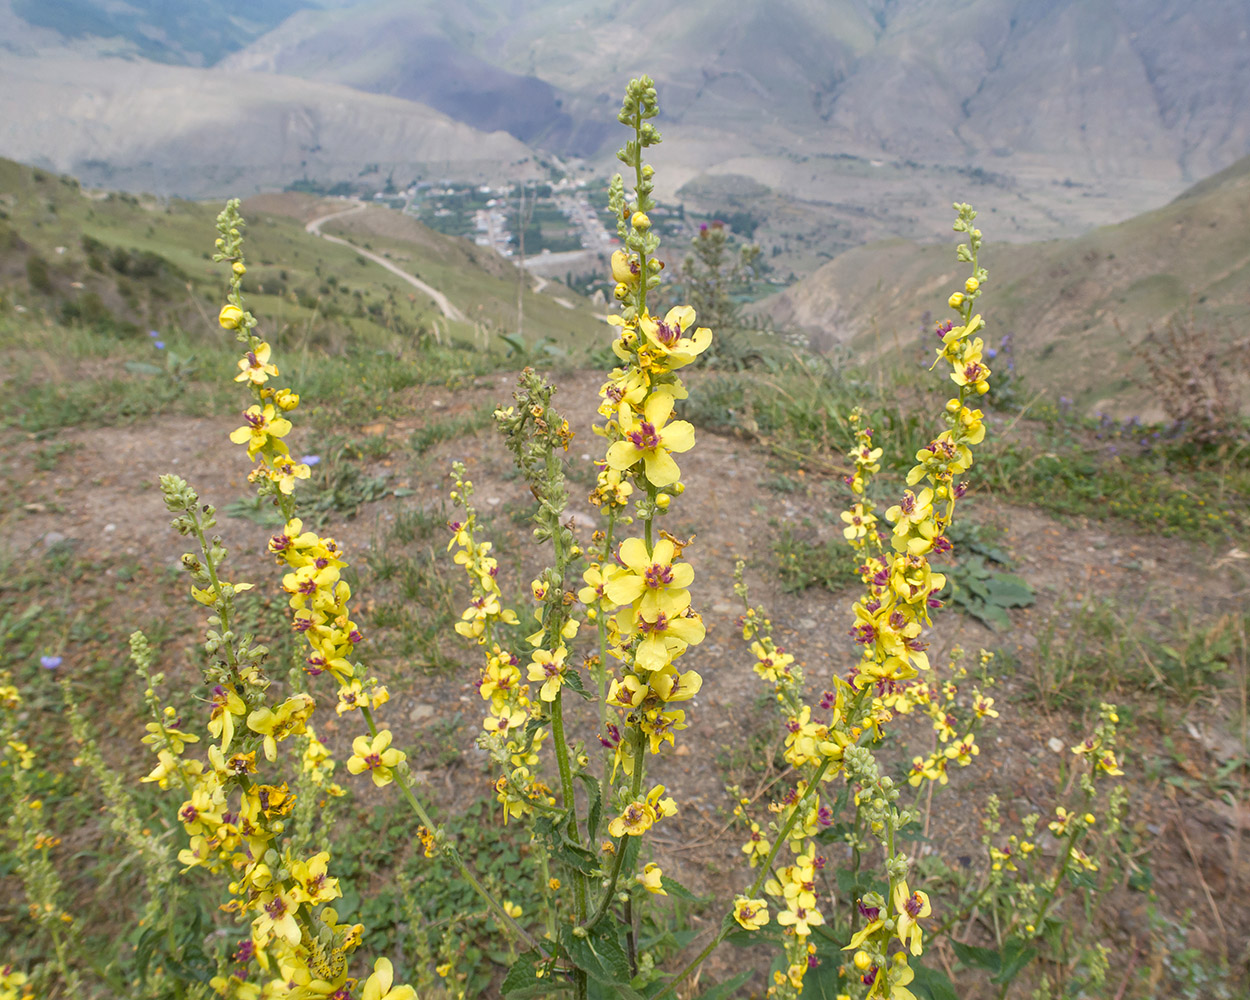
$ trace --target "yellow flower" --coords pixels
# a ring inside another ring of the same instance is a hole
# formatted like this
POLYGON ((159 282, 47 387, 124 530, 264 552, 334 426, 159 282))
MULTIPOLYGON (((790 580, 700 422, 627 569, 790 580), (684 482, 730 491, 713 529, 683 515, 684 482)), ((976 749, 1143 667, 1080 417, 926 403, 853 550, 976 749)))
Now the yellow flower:
POLYGON ((1115 753, 1109 750, 1104 752, 1099 756, 1098 763, 1098 767, 1110 776, 1120 776, 1124 773, 1119 767, 1115 753))
POLYGON ((636 648, 635 663, 640 670, 651 672, 660 670, 690 645, 696 645, 702 642, 706 633, 701 617, 688 609, 685 615, 672 617, 661 611, 650 617, 639 614, 635 615, 632 622, 621 622, 621 634, 641 634, 643 638, 636 648))
POLYGON ((928 895, 921 891, 910 892, 905 881, 901 881, 896 885, 893 897, 896 914, 896 932, 901 943, 910 950, 913 955, 920 955, 922 951, 922 930, 916 921, 930 915, 932 911, 928 895))
POLYGON ((868 532, 876 523, 876 517, 869 512, 865 511, 863 504, 855 504, 850 511, 843 511, 840 516, 847 525, 843 530, 843 534, 846 540, 853 542, 866 536, 868 532))
POLYGON ((223 306, 219 313, 219 323, 223 328, 230 329, 238 329, 244 318, 244 314, 242 309, 232 304, 228 304, 223 306))
POLYGON ((528 717, 522 710, 503 707, 497 714, 486 717, 483 723, 483 729, 489 733, 498 733, 506 738, 512 731, 523 729, 528 717))
POLYGON ((673 485, 680 479, 680 469, 672 457, 671 452, 683 453, 694 447, 694 429, 689 422, 682 420, 667 423, 672 413, 674 402, 672 395, 656 392, 645 401, 641 420, 636 419, 631 407, 621 406, 621 430, 625 439, 613 444, 608 450, 606 459, 609 466, 619 471, 630 469, 640 461, 644 464, 646 478, 653 486, 662 487, 673 485))
POLYGON ((755 931, 762 927, 769 922, 770 916, 767 902, 762 899, 749 899, 744 896, 740 895, 735 897, 733 918, 747 931, 755 931))
POLYGON ((288 496, 293 493, 295 481, 299 479, 310 479, 311 471, 307 464, 294 462, 289 456, 280 456, 274 459, 268 478, 277 485, 281 493, 288 496))
POLYGON ((272 351, 269 344, 261 342, 255 349, 247 351, 237 364, 241 373, 234 378, 236 382, 249 382, 254 385, 263 385, 271 376, 276 377, 279 373, 277 368, 268 362, 272 351))
POLYGON ((962 741, 953 744, 945 749, 945 756, 963 766, 971 764, 973 756, 979 755, 979 748, 976 744, 973 736, 970 732, 962 741))
POLYGON ((674 616, 682 614, 690 605, 689 587, 694 578, 694 572, 689 563, 672 563, 677 554, 674 544, 668 539, 662 539, 654 545, 652 552, 648 555, 645 541, 640 538, 628 538, 619 546, 618 557, 625 570, 613 574, 603 588, 608 598, 617 605, 635 605, 640 614, 652 621, 658 613, 674 616))
POLYGON ((514 920, 520 918, 523 914, 523 908, 510 900, 504 900, 502 906, 506 914, 514 920))
POLYGON ((795 934, 801 937, 806 937, 811 934, 811 927, 824 924, 823 916, 818 909, 799 906, 796 900, 787 900, 788 904, 787 909, 780 911, 777 918, 777 923, 784 927, 793 927, 795 934))
POLYGON ((710 328, 698 327, 692 336, 688 337, 684 335, 695 320, 695 310, 688 305, 671 308, 662 321, 645 313, 639 318, 638 325, 650 344, 653 354, 665 369, 672 370, 689 364, 710 345, 713 336, 710 328))
POLYGON ((328 877, 329 852, 320 852, 306 862, 296 860, 291 867, 291 878, 297 883, 291 893, 298 901, 308 903, 315 906, 329 901, 342 895, 338 887, 338 879, 328 877))
POLYGON ((762 833, 758 823, 752 822, 748 842, 743 845, 741 849, 743 853, 747 854, 750 867, 755 868, 766 858, 770 850, 770 843, 762 833))
POLYGON ((416 1000, 417 994, 411 986, 405 985, 393 987, 394 970, 390 960, 383 957, 375 962, 373 974, 365 981, 360 1000, 416 1000))
POLYGON ((382 787, 394 780, 393 768, 406 759, 406 753, 390 747, 392 736, 390 730, 382 730, 371 740, 366 736, 358 736, 353 742, 353 756, 347 760, 347 769, 354 775, 358 775, 365 771, 369 771, 376 786, 382 787))
POLYGON ((544 701, 550 703, 554 701, 561 688, 566 667, 564 661, 568 650, 562 645, 553 652, 541 649, 535 650, 527 675, 528 681, 544 681, 540 690, 540 698, 544 701))
POLYGON ((234 717, 243 715, 246 710, 245 704, 232 687, 228 688, 219 685, 215 688, 212 701, 213 707, 208 724, 208 729, 213 736, 221 739, 221 752, 228 752, 235 731, 234 717))
POLYGON ((293 428, 290 420, 277 416, 273 405, 265 405, 263 409, 259 406, 253 405, 244 413, 245 425, 231 432, 230 440, 237 444, 247 444, 249 458, 255 458, 256 454, 265 448, 270 438, 278 439, 284 437, 293 428))
POLYGON ((650 893, 658 895, 668 895, 662 884, 662 871, 658 865, 653 862, 646 865, 642 875, 636 877, 637 882, 650 893))
POLYGON ((312 714, 314 703, 310 696, 301 693, 292 697, 273 710, 265 707, 254 711, 247 716, 247 727, 262 736, 264 755, 271 762, 276 761, 277 743, 293 735, 304 734, 306 721, 312 714))

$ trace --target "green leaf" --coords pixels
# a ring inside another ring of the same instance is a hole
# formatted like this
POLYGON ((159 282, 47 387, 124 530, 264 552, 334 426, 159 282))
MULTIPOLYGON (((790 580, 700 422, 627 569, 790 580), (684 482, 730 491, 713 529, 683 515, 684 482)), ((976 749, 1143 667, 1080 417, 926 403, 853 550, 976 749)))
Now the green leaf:
POLYGON ((501 994, 509 1000, 525 1000, 529 998, 546 997, 556 991, 569 989, 571 985, 562 978, 555 978, 550 975, 539 977, 537 973, 542 960, 542 954, 536 949, 531 949, 518 957, 511 967, 501 986, 501 994))
POLYGON ((912 959, 910 966, 914 973, 914 978, 909 987, 919 1000, 961 1000, 950 979, 943 971, 922 966, 912 959))
POLYGON ((996 974, 1000 971, 1002 964, 1001 956, 997 949, 969 945, 952 940, 951 945, 960 961, 967 965, 985 969, 996 974))
POLYGON ((508 346, 513 353, 523 356, 527 355, 528 349, 523 340, 515 335, 511 334, 500 333, 499 336, 508 346))
POLYGON ((678 881, 667 876, 661 875, 661 882, 662 886, 670 896, 690 901, 697 901, 699 898, 678 881))
POLYGON ((1033 947, 1025 940, 1013 937, 1008 939, 1004 944, 1002 950, 1002 964, 998 974, 994 976, 992 981, 997 984, 1002 985, 1011 983, 1016 977, 1032 960, 1038 954, 1037 949, 1033 947))
POLYGON ((987 587, 992 602, 1003 607, 1025 607, 1031 605, 1034 600, 1034 590, 1021 578, 1013 574, 1000 574, 992 575, 988 582, 987 587))
POLYGON ((980 621, 988 627, 997 631, 1009 628, 1011 623, 1009 617, 1003 609, 997 605, 978 602, 974 605, 968 605, 965 609, 969 615, 980 621))
POLYGON ((617 939, 617 924, 615 920, 604 919, 585 937, 575 936, 573 927, 567 926, 562 929, 560 935, 561 943, 576 966, 596 982, 613 988, 615 996, 627 1000, 643 1000, 642 995, 629 985, 632 977, 627 956, 617 939))
POLYGON ((589 805, 587 825, 588 837, 592 843, 595 840, 602 814, 602 798, 600 782, 591 775, 584 771, 578 771, 573 775, 584 783, 588 794, 589 805))
POLYGON ((151 363, 134 361, 127 361, 124 366, 127 371, 134 374, 153 375, 161 375, 165 373, 164 369, 151 363))

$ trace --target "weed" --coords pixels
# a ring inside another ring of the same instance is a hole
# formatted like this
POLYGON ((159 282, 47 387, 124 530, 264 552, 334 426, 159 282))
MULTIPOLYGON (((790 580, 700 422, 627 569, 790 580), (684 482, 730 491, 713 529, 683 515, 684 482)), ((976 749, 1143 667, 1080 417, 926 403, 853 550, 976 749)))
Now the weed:
POLYGON ((810 541, 798 538, 790 527, 784 527, 774 546, 777 570, 783 591, 787 593, 798 593, 816 585, 831 591, 837 591, 852 585, 858 580, 859 559, 855 551, 841 541, 810 541))

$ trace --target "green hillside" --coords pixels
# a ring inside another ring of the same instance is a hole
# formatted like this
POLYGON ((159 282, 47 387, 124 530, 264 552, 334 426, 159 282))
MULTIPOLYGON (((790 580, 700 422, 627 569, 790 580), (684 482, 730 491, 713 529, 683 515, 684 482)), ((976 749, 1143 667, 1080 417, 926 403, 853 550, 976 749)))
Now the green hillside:
MULTIPOLYGON (((211 261, 213 222, 220 205, 82 191, 76 181, 0 159, 0 351, 9 356, 7 386, 16 399, 7 419, 35 430, 62 422, 70 406, 94 407, 94 418, 107 423, 153 408, 143 399, 142 382, 153 379, 154 367, 170 365, 184 410, 203 406, 217 379, 197 373, 229 362, 233 347, 215 322, 224 284, 220 267, 211 261), (196 355, 194 371, 181 362, 196 355)), ((362 212, 345 237, 443 292, 463 319, 448 318, 429 296, 355 251, 305 232, 305 219, 342 210, 351 204, 297 195, 273 195, 247 203, 249 268, 244 288, 267 336, 278 345, 300 351, 311 374, 317 356, 374 357, 408 385, 432 372, 492 370, 513 350, 499 335, 516 333, 517 275, 512 264, 459 238, 444 236, 386 209, 362 212), (449 353, 463 360, 444 364, 449 353)), ((526 290, 524 304, 526 342, 577 356, 597 343, 604 326, 586 302, 562 285, 550 284, 542 293, 526 290)), ((171 380, 157 379, 163 392, 171 380)))
MULTIPOLYGON (((1080 238, 1013 245, 992 244, 987 258, 996 304, 992 341, 1012 332, 1017 364, 1036 386, 1073 399, 1082 409, 1160 416, 1139 380, 1144 373, 1140 345, 1150 329, 1161 330, 1172 319, 1191 319, 1202 340, 1196 347, 1220 349, 1245 336, 1250 310, 1250 161, 1249 157, 1195 187, 1169 205, 1119 224, 1097 228, 1080 238)), ((778 324, 806 330, 822 348, 846 343, 859 352, 878 354, 911 349, 919 335, 927 341, 935 290, 950 284, 955 268, 944 248, 891 240, 847 251, 796 285, 758 307, 778 324)), ((985 212, 978 221, 989 240, 994 240, 997 213, 985 212)))

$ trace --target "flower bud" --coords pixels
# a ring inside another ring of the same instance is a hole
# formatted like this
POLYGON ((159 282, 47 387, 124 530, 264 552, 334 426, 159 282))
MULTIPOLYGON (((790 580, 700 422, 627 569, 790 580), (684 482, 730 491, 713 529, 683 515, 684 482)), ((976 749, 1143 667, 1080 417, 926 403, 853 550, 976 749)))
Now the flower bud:
POLYGON ((636 230, 643 232, 649 230, 651 223, 647 215, 642 212, 634 212, 631 218, 631 226, 636 230))
POLYGON ((952 398, 947 401, 945 408, 948 413, 955 414, 961 409, 961 404, 957 398, 952 398))
POLYGON ((969 277, 965 283, 965 289, 966 293, 971 294, 975 293, 979 288, 979 281, 974 277, 969 277))
POLYGON ((988 393, 990 387, 988 382, 984 380, 981 380, 975 383, 974 387, 977 393, 981 395, 988 393))
POLYGON ((644 179, 650 179, 654 174, 654 168, 649 164, 645 164, 642 168, 642 175, 644 179))
POLYGON ((629 291, 628 287, 622 283, 618 283, 615 287, 614 292, 614 296, 618 301, 622 301, 628 297, 629 291))
POLYGON ((961 308, 964 298, 963 293, 955 292, 950 297, 948 300, 948 305, 953 309, 957 310, 961 308))
POLYGON ((623 284, 635 284, 638 280, 638 275, 634 269, 635 265, 631 255, 622 250, 617 250, 611 256, 611 269, 614 280, 623 284))
POLYGON ((246 272, 246 267, 241 261, 237 261, 232 264, 232 272, 237 276, 243 276, 246 272))
POLYGON ((659 510, 666 511, 670 505, 671 501, 671 497, 667 494, 661 494, 656 497, 656 505, 659 510))
POLYGON ((860 950, 855 953, 853 959, 853 963, 858 970, 862 972, 867 970, 873 963, 871 956, 865 951, 860 950))
POLYGON ((240 325, 244 316, 243 312, 239 307, 232 304, 228 304, 223 306, 219 314, 219 323, 223 328, 230 329, 237 329, 240 325))

